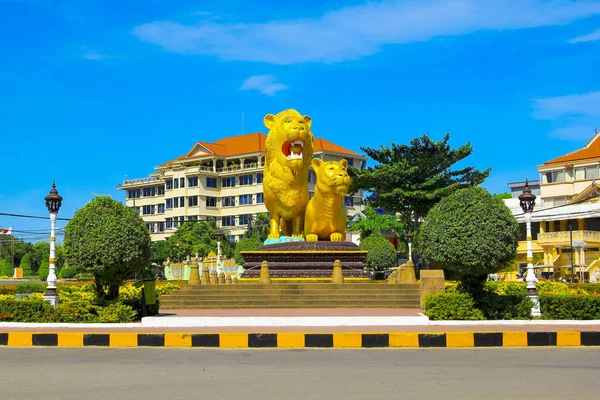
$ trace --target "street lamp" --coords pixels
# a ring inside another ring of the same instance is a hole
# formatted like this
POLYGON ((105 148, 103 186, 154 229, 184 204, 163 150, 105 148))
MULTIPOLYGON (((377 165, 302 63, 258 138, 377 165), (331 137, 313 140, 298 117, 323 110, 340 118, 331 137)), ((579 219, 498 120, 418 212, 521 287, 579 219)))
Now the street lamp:
POLYGON ((220 273, 221 257, 221 239, 223 235, 223 232, 219 229, 218 228, 215 232, 215 235, 217 239, 217 267, 219 270, 220 273))
POLYGON ((49 274, 47 278, 47 285, 46 292, 44 296, 44 300, 49 302, 52 306, 56 306, 58 302, 58 295, 56 289, 56 283, 57 279, 55 271, 56 256, 55 253, 55 232, 57 215, 62 204, 63 197, 59 195, 54 181, 49 195, 45 197, 46 206, 50 214, 51 227, 50 242, 49 267, 49 274))
POLYGON ((408 260, 411 261, 412 261, 412 245, 413 235, 410 229, 406 235, 406 237, 408 244, 408 260))
POLYGON ((527 287, 527 296, 533 301, 532 314, 533 317, 537 317, 541 316, 538 294, 536 290, 535 284, 537 280, 534 273, 533 262, 532 243, 531 224, 532 212, 535 206, 535 202, 536 196, 532 193, 527 180, 522 194, 519 197, 520 205, 525 215, 526 224, 527 246, 527 273, 526 277, 527 287))

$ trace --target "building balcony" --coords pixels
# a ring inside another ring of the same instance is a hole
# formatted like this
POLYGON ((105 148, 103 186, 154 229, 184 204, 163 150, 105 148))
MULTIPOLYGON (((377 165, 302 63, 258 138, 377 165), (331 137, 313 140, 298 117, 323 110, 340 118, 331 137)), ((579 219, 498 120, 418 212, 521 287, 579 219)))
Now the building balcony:
POLYGON ((580 230, 576 231, 567 231, 538 233, 537 243, 541 246, 566 247, 571 247, 571 240, 576 241, 584 241, 587 243, 591 243, 600 244, 600 232, 596 231, 580 230))
POLYGON ((117 185, 117 188, 123 187, 127 186, 142 185, 149 183, 154 183, 160 181, 155 177, 149 177, 145 178, 135 179, 129 180, 125 180, 122 185, 117 185))

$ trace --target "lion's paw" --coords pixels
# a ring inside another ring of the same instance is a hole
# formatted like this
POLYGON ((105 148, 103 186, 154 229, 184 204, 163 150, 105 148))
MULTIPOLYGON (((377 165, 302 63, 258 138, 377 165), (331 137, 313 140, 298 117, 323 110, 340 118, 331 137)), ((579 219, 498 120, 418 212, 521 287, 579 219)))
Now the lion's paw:
POLYGON ((335 242, 341 242, 342 240, 342 234, 340 233, 332 233, 330 236, 330 241, 335 242))
POLYGON ((306 235, 306 241, 310 242, 314 242, 318 241, 318 236, 315 234, 310 234, 306 235))
POLYGON ((279 239, 280 237, 279 233, 271 233, 266 237, 269 239, 279 239))
POLYGON ((300 234, 293 234, 292 237, 295 238, 302 238, 304 237, 303 234, 299 233, 300 234))

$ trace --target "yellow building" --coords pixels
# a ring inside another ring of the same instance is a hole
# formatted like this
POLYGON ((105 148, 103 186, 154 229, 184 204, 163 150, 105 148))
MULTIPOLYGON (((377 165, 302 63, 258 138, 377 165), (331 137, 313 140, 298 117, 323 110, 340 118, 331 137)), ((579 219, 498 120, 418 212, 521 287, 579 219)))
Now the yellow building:
MULTIPOLYGON (((584 148, 549 161, 537 167, 540 173, 540 194, 536 202, 536 206, 532 214, 532 232, 534 257, 537 268, 543 272, 552 272, 563 277, 570 277, 572 269, 580 281, 583 276, 596 280, 600 271, 600 192, 595 180, 600 176, 600 133, 596 132, 595 136, 584 148)), ((506 202, 514 213, 520 223, 522 240, 519 244, 517 261, 522 268, 526 265, 525 255, 526 251, 524 216, 513 198, 506 202)))
MULTIPOLYGON (((154 168, 157 170, 147 178, 127 180, 116 188, 126 191, 126 206, 135 208, 146 223, 153 241, 163 240, 173 234, 178 226, 189 220, 211 220, 236 241, 247 229, 249 218, 260 212, 268 212, 264 204, 262 181, 265 156, 264 147, 266 136, 260 132, 224 138, 213 143, 198 142, 185 154, 154 168)), ((337 160, 344 158, 355 168, 363 168, 366 161, 366 157, 321 138, 314 138, 314 156, 326 161, 337 160)), ((357 193, 352 196, 345 196, 345 204, 350 217, 360 210, 362 202, 362 193, 357 193)), ((315 182, 315 174, 311 171, 309 175, 309 190, 311 197, 315 182)))

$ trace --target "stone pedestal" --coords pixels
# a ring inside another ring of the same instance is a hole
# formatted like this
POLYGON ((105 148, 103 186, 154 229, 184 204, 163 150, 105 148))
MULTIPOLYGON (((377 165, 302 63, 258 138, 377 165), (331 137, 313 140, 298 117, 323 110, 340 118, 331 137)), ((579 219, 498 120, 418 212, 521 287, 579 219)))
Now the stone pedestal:
POLYGON ((216 271, 212 271, 211 273, 210 271, 210 284, 218 284, 218 278, 217 273, 216 271))
POLYGON ((203 265, 202 269, 201 284, 206 284, 206 285, 210 284, 210 274, 208 265, 203 265))
POLYGON ((412 284, 417 282, 416 278, 414 264, 410 259, 407 262, 399 267, 396 276, 396 283, 401 283, 403 284, 410 283, 412 284))
POLYGON ((192 261, 191 263, 189 281, 188 279, 188 284, 192 285, 196 285, 200 284, 200 280, 199 265, 198 261, 192 261))
POLYGON ((269 269, 269 264, 267 261, 263 261, 261 264, 259 280, 260 285, 261 284, 271 284, 271 279, 269 269))
POLYGON ((342 264, 340 260, 335 260, 333 264, 333 268, 332 283, 336 284, 340 284, 344 283, 344 279, 342 269, 342 264))
POLYGON ((428 295, 445 292, 445 279, 443 270, 420 270, 420 305, 421 309, 425 309, 425 299, 428 295))

